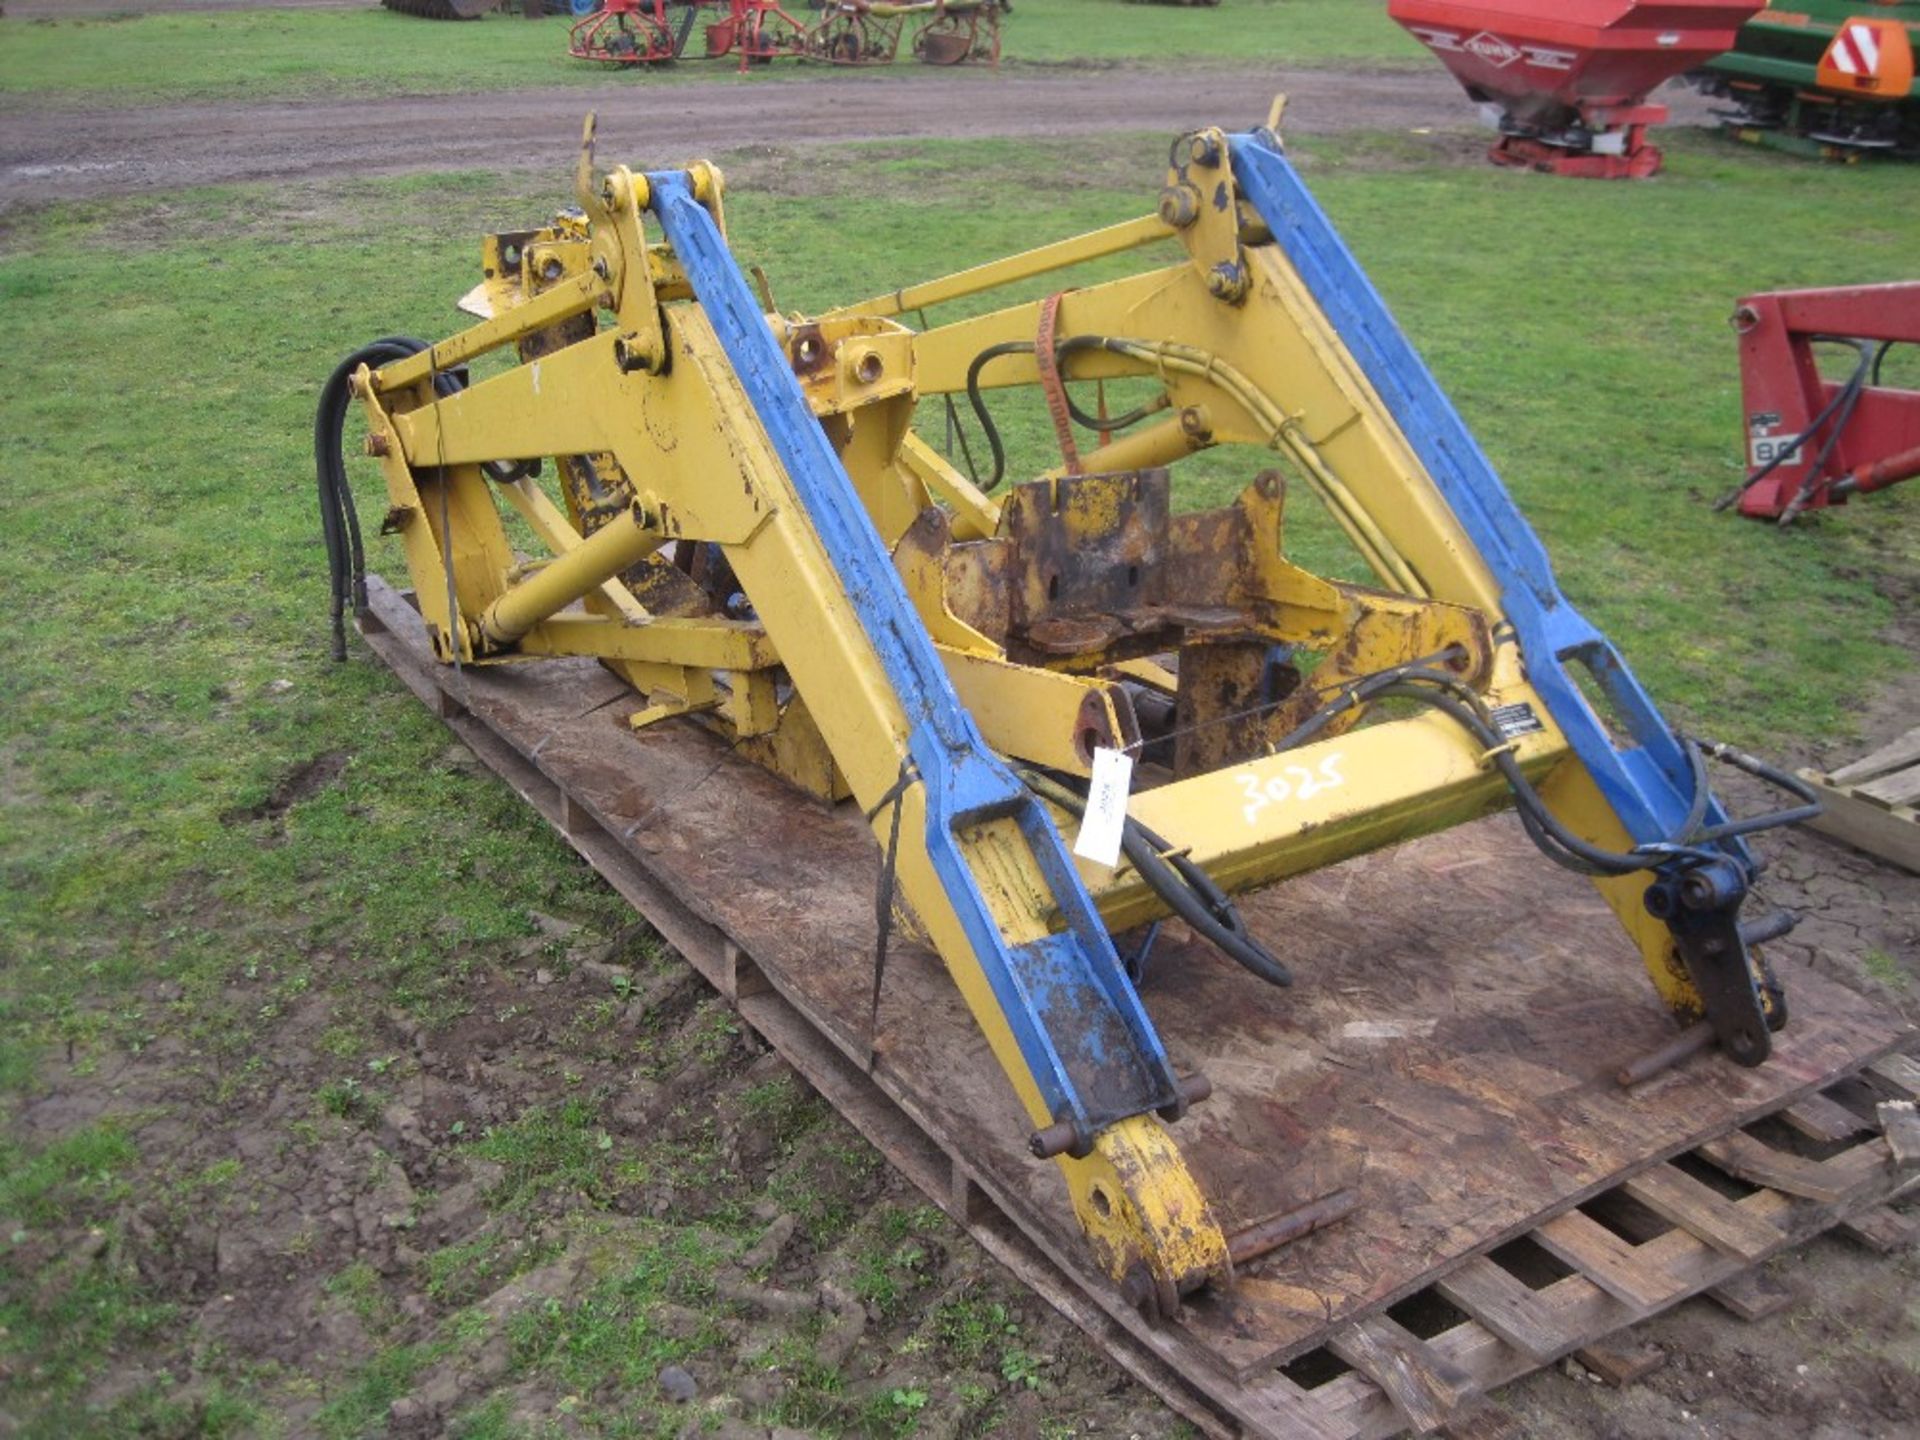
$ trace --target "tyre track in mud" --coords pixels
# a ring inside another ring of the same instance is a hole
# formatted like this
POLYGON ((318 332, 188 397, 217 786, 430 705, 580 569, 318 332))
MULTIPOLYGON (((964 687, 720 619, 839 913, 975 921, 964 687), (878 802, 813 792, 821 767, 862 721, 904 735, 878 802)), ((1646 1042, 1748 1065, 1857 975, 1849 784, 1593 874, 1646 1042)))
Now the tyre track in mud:
MULTIPOLYGON (((659 167, 766 143, 805 148, 884 139, 1064 137, 1130 131, 1176 132, 1209 123, 1248 127, 1263 120, 1276 91, 1289 93, 1288 132, 1305 135, 1467 126, 1474 113, 1443 70, 1194 69, 1177 67, 1009 68, 993 71, 928 72, 923 70, 648 85, 644 77, 623 76, 604 86, 395 98, 77 109, 0 103, 0 208, 267 179, 296 182, 467 169, 566 169, 575 154, 583 113, 598 111, 601 154, 659 167)), ((1699 104, 1673 95, 1677 120, 1699 104)))

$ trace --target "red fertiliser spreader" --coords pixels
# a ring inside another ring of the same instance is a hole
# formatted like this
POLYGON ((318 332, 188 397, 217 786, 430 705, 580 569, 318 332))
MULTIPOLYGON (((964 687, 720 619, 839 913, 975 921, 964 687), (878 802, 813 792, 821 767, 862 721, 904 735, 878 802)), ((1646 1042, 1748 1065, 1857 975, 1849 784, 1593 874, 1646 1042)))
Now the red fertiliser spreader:
POLYGON ((1476 0, 1390 0, 1389 14, 1438 56, 1498 127, 1501 137, 1489 153, 1495 163, 1588 178, 1647 178, 1659 172, 1662 152, 1646 139, 1646 128, 1670 118, 1667 108, 1646 99, 1657 86, 1732 48, 1740 25, 1763 7, 1760 0, 1476 0))

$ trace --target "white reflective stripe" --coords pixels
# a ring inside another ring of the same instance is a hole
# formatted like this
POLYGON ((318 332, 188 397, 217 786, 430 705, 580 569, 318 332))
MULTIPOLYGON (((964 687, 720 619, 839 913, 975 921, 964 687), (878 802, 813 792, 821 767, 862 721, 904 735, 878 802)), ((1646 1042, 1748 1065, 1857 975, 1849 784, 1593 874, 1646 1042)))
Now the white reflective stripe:
POLYGON ((1843 30, 1835 39, 1829 50, 1829 59, 1836 69, 1846 75, 1856 75, 1860 73, 1850 38, 1850 32, 1843 30))
POLYGON ((1877 33, 1872 26, 1856 24, 1849 28, 1849 33, 1854 43, 1854 47, 1862 62, 1864 70, 1868 73, 1877 72, 1880 56, 1877 33))

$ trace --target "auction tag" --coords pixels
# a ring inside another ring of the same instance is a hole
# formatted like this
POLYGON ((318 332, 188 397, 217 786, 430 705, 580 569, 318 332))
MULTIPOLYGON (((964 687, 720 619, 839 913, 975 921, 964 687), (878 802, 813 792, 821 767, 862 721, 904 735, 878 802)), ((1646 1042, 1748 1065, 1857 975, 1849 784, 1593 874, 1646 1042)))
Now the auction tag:
POLYGON ((1093 756, 1089 794, 1085 811, 1073 851, 1077 856, 1110 868, 1116 865, 1120 856, 1133 764, 1131 757, 1121 750, 1096 747, 1093 756))

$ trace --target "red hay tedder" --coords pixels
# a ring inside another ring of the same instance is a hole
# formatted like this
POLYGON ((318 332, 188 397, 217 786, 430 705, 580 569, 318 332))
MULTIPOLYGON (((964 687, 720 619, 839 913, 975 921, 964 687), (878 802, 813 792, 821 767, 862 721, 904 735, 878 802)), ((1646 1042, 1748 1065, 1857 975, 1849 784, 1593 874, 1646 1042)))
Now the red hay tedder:
POLYGON ((569 49, 574 57, 631 67, 683 59, 693 29, 704 20, 702 54, 708 59, 737 58, 743 72, 751 64, 787 56, 847 65, 890 64, 900 47, 903 29, 912 25, 911 53, 924 64, 947 65, 976 61, 998 64, 1001 0, 829 0, 820 19, 809 25, 791 15, 778 0, 603 0, 601 7, 572 26, 569 49))
POLYGON ((1645 138, 1646 128, 1670 118, 1666 107, 1646 99, 1657 86, 1732 48, 1740 25, 1762 8, 1761 0, 1444 0, 1390 0, 1389 14, 1436 54, 1496 124, 1502 136, 1489 153, 1495 163, 1588 178, 1648 178, 1659 171, 1662 153, 1645 138))

